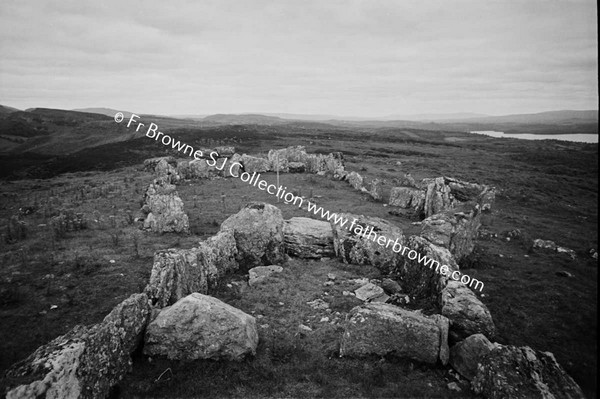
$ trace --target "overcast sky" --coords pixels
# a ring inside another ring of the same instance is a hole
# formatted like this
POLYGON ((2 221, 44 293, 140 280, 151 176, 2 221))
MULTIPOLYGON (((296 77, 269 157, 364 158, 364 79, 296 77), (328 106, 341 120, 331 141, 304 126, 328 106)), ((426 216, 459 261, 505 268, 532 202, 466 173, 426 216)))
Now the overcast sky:
POLYGON ((523 113, 562 109, 598 109, 596 1, 487 0, 309 1, 256 0, 174 1, 45 1, 1 0, 0 5, 0 104, 21 108, 37 107, 60 108, 106 107, 143 113, 170 114, 192 114, 272 112, 369 116, 467 112, 494 114, 523 113))

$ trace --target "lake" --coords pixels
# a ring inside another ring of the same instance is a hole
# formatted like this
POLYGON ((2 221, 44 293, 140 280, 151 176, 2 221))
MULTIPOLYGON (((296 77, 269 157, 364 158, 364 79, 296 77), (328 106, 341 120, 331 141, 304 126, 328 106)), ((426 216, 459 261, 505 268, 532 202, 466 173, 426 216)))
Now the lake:
POLYGON ((554 135, 534 134, 529 134, 525 133, 521 134, 510 133, 506 133, 498 131, 472 131, 469 133, 481 134, 497 138, 513 138, 529 140, 548 140, 548 139, 590 143, 598 143, 598 134, 558 134, 554 135))

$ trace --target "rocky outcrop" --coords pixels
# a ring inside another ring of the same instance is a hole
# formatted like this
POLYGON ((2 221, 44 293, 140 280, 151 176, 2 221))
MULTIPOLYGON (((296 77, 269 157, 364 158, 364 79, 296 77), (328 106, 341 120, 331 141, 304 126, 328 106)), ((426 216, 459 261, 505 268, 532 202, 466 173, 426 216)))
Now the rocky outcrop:
POLYGON ((226 274, 238 270, 239 266, 236 259, 238 252, 236 243, 233 231, 225 229, 220 231, 215 235, 199 243, 197 250, 197 255, 199 260, 199 264, 205 265, 208 271, 209 288, 226 274))
POLYGON ((361 175, 354 171, 353 171, 346 175, 346 179, 351 186, 355 189, 360 191, 363 187, 363 178, 361 175))
POLYGON ((248 283, 251 287, 262 283, 271 275, 275 273, 281 273, 283 270, 282 266, 273 265, 269 266, 258 266, 253 268, 249 270, 249 278, 248 283))
POLYGON ((414 208, 415 210, 419 210, 423 208, 425 199, 425 195, 424 191, 416 188, 410 187, 393 187, 390 192, 389 203, 390 206, 397 206, 405 209, 414 208))
POLYGON ((305 167, 308 156, 304 146, 293 146, 282 149, 274 150, 270 150, 267 157, 269 162, 271 163, 271 170, 274 171, 278 170, 283 173, 290 172, 289 164, 295 162, 294 169, 298 169, 301 164, 304 169, 305 167))
POLYGON ((438 246, 419 236, 411 236, 402 244, 407 248, 398 266, 395 271, 401 279, 402 285, 406 293, 415 298, 437 301, 438 295, 449 279, 441 273, 443 265, 447 267, 448 273, 459 268, 450 252, 445 248, 438 246), (423 262, 418 262, 420 258, 423 262))
POLYGON ((100 323, 90 327, 77 326, 66 334, 37 349, 31 356, 12 367, 7 373, 7 385, 13 388, 8 391, 6 397, 10 399, 37 398, 100 398, 107 397, 111 387, 120 381, 131 368, 131 354, 138 346, 144 329, 147 323, 150 309, 147 296, 143 294, 134 294, 114 308, 100 323))
POLYGON ((392 239, 392 243, 397 239, 400 245, 403 241, 403 233, 398 227, 383 219, 349 214, 339 214, 340 220, 346 219, 347 223, 343 226, 338 223, 331 222, 333 233, 334 250, 337 257, 346 263, 362 265, 373 265, 385 273, 392 271, 402 262, 401 255, 393 250, 393 245, 387 245, 388 239, 392 239))
POLYGON ((263 173, 269 171, 271 167, 270 162, 266 159, 258 157, 248 156, 250 155, 242 154, 240 162, 244 166, 244 171, 251 174, 255 172, 258 173, 263 173))
POLYGON ((329 222, 321 221, 304 217, 295 217, 285 221, 283 231, 286 252, 291 255, 303 258, 315 258, 330 257, 334 255, 333 234, 332 227, 329 222))
POLYGON ((231 146, 219 146, 215 148, 215 150, 221 158, 231 158, 235 153, 235 147, 231 146))
POLYGON ((306 168, 309 173, 327 173, 331 175, 335 178, 340 178, 338 177, 345 173, 343 155, 341 152, 335 152, 327 155, 319 154, 308 154, 306 161, 306 168))
POLYGON ((450 349, 450 365, 465 378, 470 381, 475 377, 478 367, 484 356, 491 352, 496 347, 482 334, 474 334, 459 342, 450 349))
POLYGON ((156 168, 156 167, 160 161, 165 160, 166 162, 176 168, 177 162, 175 158, 171 156, 166 156, 168 157, 157 157, 144 160, 143 167, 144 171, 154 172, 156 168))
POLYGON ((281 264, 285 261, 285 251, 283 235, 283 226, 284 222, 281 211, 276 207, 266 203, 254 202, 247 205, 239 212, 226 219, 221 226, 221 230, 230 229, 234 235, 238 252, 236 259, 243 270, 247 270, 255 266, 281 264))
POLYGON ((197 293, 194 293, 180 300, 173 305, 162 310, 154 320, 149 324, 145 335, 144 354, 151 356, 165 356, 170 359, 184 360, 209 359, 241 360, 248 355, 254 355, 259 341, 255 318, 215 298, 197 293))
POLYGON ((173 304, 182 298, 194 292, 207 293, 209 284, 209 270, 199 263, 196 249, 167 249, 169 250, 159 251, 154 255, 154 261, 149 282, 145 290, 153 305, 161 308, 173 304))
POLYGON ((447 320, 440 316, 430 317, 392 305, 380 303, 370 303, 352 309, 347 316, 340 345, 340 356, 359 357, 375 354, 382 356, 392 354, 399 357, 412 359, 426 363, 435 364, 440 358, 440 352, 447 359, 447 337, 444 333, 444 322, 447 326, 447 320))
POLYGON ((446 286, 441 292, 440 299, 441 313, 451 321, 450 336, 455 343, 471 335, 479 333, 486 335, 488 337, 493 337, 495 333, 495 327, 490 313, 486 306, 480 301, 470 289, 460 282, 453 280, 449 280, 446 286))
POLYGON ((157 252, 154 257, 154 261, 149 282, 145 290, 153 305, 161 308, 173 304, 182 298, 192 293, 197 292, 207 294, 211 287, 215 286, 220 278, 227 273, 237 270, 237 262, 235 258, 237 254, 237 247, 231 231, 225 230, 199 244, 198 248, 186 249, 170 249, 157 252))
POLYGON ((144 197, 144 204, 141 210, 148 215, 144 223, 144 228, 157 233, 173 232, 180 233, 189 233, 189 223, 187 214, 183 211, 183 203, 176 190, 174 185, 163 179, 155 179, 153 183, 149 185, 144 197))
POLYGON ((373 199, 373 200, 377 201, 381 201, 383 197, 383 192, 382 181, 378 179, 373 179, 370 184, 370 188, 369 193, 373 199))
POLYGON ((171 184, 177 183, 181 178, 177 171, 177 164, 173 165, 169 163, 165 159, 161 159, 157 164, 155 168, 155 172, 157 177, 171 184))
POLYGON ((443 176, 435 179, 424 179, 423 184, 427 186, 426 190, 424 206, 424 214, 426 218, 437 213, 443 212, 447 210, 453 209, 455 202, 454 196, 451 195, 451 191, 449 186, 445 184, 445 180, 443 176))
POLYGON ((483 357, 472 383, 474 391, 489 399, 512 398, 518 399, 541 398, 549 399, 554 398, 584 399, 583 392, 577 384, 558 363, 552 353, 536 351, 529 347, 499 346, 483 357))
POLYGON ((192 179, 203 179, 211 177, 211 169, 206 162, 206 160, 201 159, 199 160, 195 160, 189 161, 188 166, 188 171, 187 178, 192 179))
POLYGON ((466 257, 472 253, 481 223, 481 214, 478 205, 471 206, 465 205, 460 207, 463 212, 457 212, 457 209, 436 214, 429 217, 422 221, 422 226, 420 235, 436 245, 449 249, 454 256, 457 262, 461 262, 466 257))
POLYGON ((227 167, 223 170, 225 170, 225 176, 239 176, 241 171, 241 166, 242 156, 236 153, 229 159, 229 161, 227 167))

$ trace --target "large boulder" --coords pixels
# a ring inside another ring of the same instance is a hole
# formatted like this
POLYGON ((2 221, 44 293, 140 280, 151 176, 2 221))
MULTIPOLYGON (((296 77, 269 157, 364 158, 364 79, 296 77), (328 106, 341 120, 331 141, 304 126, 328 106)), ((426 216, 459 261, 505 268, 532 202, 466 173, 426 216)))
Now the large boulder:
POLYGON ((153 232, 160 233, 170 232, 181 233, 189 233, 189 222, 188 217, 183 208, 183 202, 176 191, 171 192, 168 194, 160 194, 148 195, 150 188, 147 192, 144 209, 149 212, 144 223, 144 228, 153 232))
POLYGON ((363 187, 363 178, 361 175, 354 171, 353 171, 346 175, 346 179, 351 186, 355 189, 360 191, 363 187))
POLYGON ((270 162, 266 159, 258 157, 248 156, 250 155, 243 154, 240 161, 244 168, 244 171, 251 174, 255 172, 257 173, 261 173, 269 171, 271 167, 270 162))
POLYGON ((319 154, 309 154, 306 159, 306 168, 309 173, 317 173, 322 172, 331 174, 334 178, 344 174, 344 165, 343 154, 340 152, 335 152, 327 155, 319 154))
POLYGON ((471 335, 479 333, 486 335, 488 337, 493 337, 495 333, 495 326, 490 313, 486 306, 478 299, 472 291, 461 282, 453 280, 448 280, 447 284, 441 292, 440 299, 441 313, 451 321, 450 336, 453 341, 457 342, 471 335))
POLYGON ((154 256, 154 261, 149 282, 145 290, 153 305, 161 308, 173 304, 182 298, 194 292, 208 293, 208 270, 199 263, 196 249, 170 249, 156 252, 154 256))
POLYGON ((308 155, 305 150, 305 146, 293 146, 277 150, 273 149, 269 151, 267 158, 271 165, 271 170, 274 171, 278 170, 281 172, 289 172, 289 163, 298 163, 305 165, 308 158, 308 155))
POLYGON ((145 290, 154 305, 161 308, 173 304, 182 298, 192 293, 197 292, 207 294, 210 289, 216 285, 221 277, 227 273, 237 270, 238 266, 236 260, 237 248, 232 231, 226 230, 200 243, 198 247, 190 249, 170 249, 156 252, 149 282, 145 290))
POLYGON ((10 399, 37 398, 103 398, 108 396, 111 387, 118 383, 131 368, 131 355, 140 344, 143 331, 147 324, 150 310, 147 296, 143 294, 134 294, 118 305, 106 316, 102 322, 91 327, 77 326, 66 334, 37 349, 32 355, 12 367, 6 374, 6 385, 13 388, 8 390, 6 397, 10 399))
POLYGON ((450 252, 445 248, 438 246, 419 236, 409 236, 402 245, 408 250, 402 252, 403 256, 395 271, 399 277, 403 288, 410 296, 420 299, 427 299, 437 303, 439 293, 446 284, 448 280, 447 275, 458 268, 454 258, 450 252), (442 274, 444 265, 447 268, 446 275, 442 274))
POLYGON ((498 346, 482 359, 472 383, 474 391, 490 399, 511 398, 518 399, 541 398, 545 399, 558 398, 581 399, 585 397, 581 389, 577 384, 558 363, 552 353, 534 350, 529 347, 498 346))
POLYGON ((399 252, 394 252, 394 245, 387 245, 390 238, 393 244, 397 239, 398 245, 403 245, 404 236, 401 229, 387 221, 380 218, 343 213, 338 215, 338 220, 343 221, 337 224, 332 217, 331 224, 333 231, 333 242, 336 256, 345 263, 364 265, 373 265, 385 273, 392 271, 402 262, 402 257, 399 252))
POLYGON ((195 159, 191 161, 189 161, 188 167, 188 173, 189 179, 198 179, 209 178, 211 175, 211 169, 203 158, 198 160, 195 159))
POLYGON ((163 179, 169 183, 174 184, 180 180, 181 178, 177 171, 177 164, 173 165, 169 163, 165 159, 161 159, 157 164, 155 168, 155 172, 157 177, 163 179))
POLYGON ((389 203, 390 206, 397 206, 401 208, 407 209, 412 208, 416 210, 422 209, 424 205, 425 195, 424 191, 416 188, 410 187, 393 187, 390 192, 389 203))
POLYGON ((157 157, 144 160, 143 167, 144 171, 154 172, 158 163, 162 160, 164 160, 168 163, 175 167, 176 167, 177 163, 177 161, 174 157, 170 156, 166 156, 168 157, 157 157))
POLYGON ((448 210, 453 209, 455 202, 455 198, 451 194, 450 186, 446 185, 444 176, 433 179, 424 179, 422 184, 427 186, 426 190, 424 206, 424 213, 426 217, 448 210))
POLYGON ((468 380, 471 381, 475 376, 477 372, 478 366, 484 356, 491 352, 496 347, 482 334, 474 334, 459 342, 450 349, 450 363, 452 367, 468 380))
POLYGON ((382 181, 378 179, 373 179, 370 184, 370 188, 369 193, 373 199, 373 200, 377 201, 381 201, 383 196, 382 189, 382 181))
POLYGON ((347 316, 340 346, 340 356, 358 357, 367 356, 373 354, 382 356, 392 354, 399 357, 408 358, 426 363, 435 364, 440 359, 440 353, 447 362, 447 327, 447 320, 439 315, 429 317, 417 312, 409 311, 393 305, 380 303, 369 303, 352 309, 347 316))
POLYGON ((457 212, 457 209, 436 214, 429 217, 422 221, 422 226, 420 235, 435 244, 449 249, 454 256, 457 262, 461 262, 464 258, 471 254, 474 248, 480 226, 481 213, 478 204, 473 205, 472 203, 460 207, 463 212, 457 212))
POLYGON ((226 158, 231 158, 235 153, 235 147, 231 146, 219 146, 215 148, 215 150, 221 158, 225 157, 226 158))
POLYGON ((193 293, 180 300, 170 307, 164 308, 148 326, 146 330, 144 348, 144 354, 151 356, 160 355, 172 359, 182 360, 211 359, 242 360, 246 355, 255 354, 259 339, 254 317, 215 298, 197 293, 193 293))
POLYGON ((331 257, 335 254, 334 250, 332 225, 328 222, 303 217, 294 217, 285 221, 283 229, 285 248, 288 254, 303 258, 314 258, 331 257))
POLYGON ((222 230, 230 229, 234 235, 238 252, 237 257, 238 263, 243 270, 247 270, 255 266, 278 264, 285 262, 285 251, 283 233, 283 226, 284 222, 281 211, 275 206, 260 202, 252 202, 244 207, 240 212, 229 217, 221 225, 222 230))

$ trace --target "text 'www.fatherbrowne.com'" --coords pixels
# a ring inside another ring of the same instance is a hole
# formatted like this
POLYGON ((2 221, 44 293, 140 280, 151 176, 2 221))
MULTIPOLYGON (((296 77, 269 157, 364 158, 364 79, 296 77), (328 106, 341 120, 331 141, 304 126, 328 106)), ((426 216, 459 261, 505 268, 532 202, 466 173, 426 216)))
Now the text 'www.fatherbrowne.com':
MULTIPOLYGON (((354 218, 351 222, 341 215, 326 210, 312 202, 304 198, 287 191, 287 187, 275 185, 261 179, 261 175, 255 172, 251 174, 247 172, 237 173, 244 168, 239 162, 231 161, 227 158, 220 158, 218 152, 211 150, 207 160, 201 149, 197 149, 158 130, 159 126, 154 123, 149 123, 145 133, 146 137, 159 141, 164 145, 195 158, 193 162, 206 162, 208 166, 213 167, 220 171, 224 171, 228 163, 228 171, 230 175, 239 179, 244 182, 281 199, 287 204, 291 204, 302 208, 306 205, 306 210, 323 219, 347 229, 362 238, 375 242, 383 247, 408 258, 443 275, 447 276, 468 286, 483 291, 484 283, 461 272, 439 262, 410 248, 403 245, 399 242, 400 238, 393 239, 376 233, 372 226, 364 226, 358 223, 358 219, 354 218)), ((146 125, 137 120, 141 117, 132 113, 127 124, 127 128, 133 125, 137 127, 134 131, 138 132, 146 125)), ((117 123, 121 123, 125 118, 123 113, 116 112, 114 119, 117 123)))

